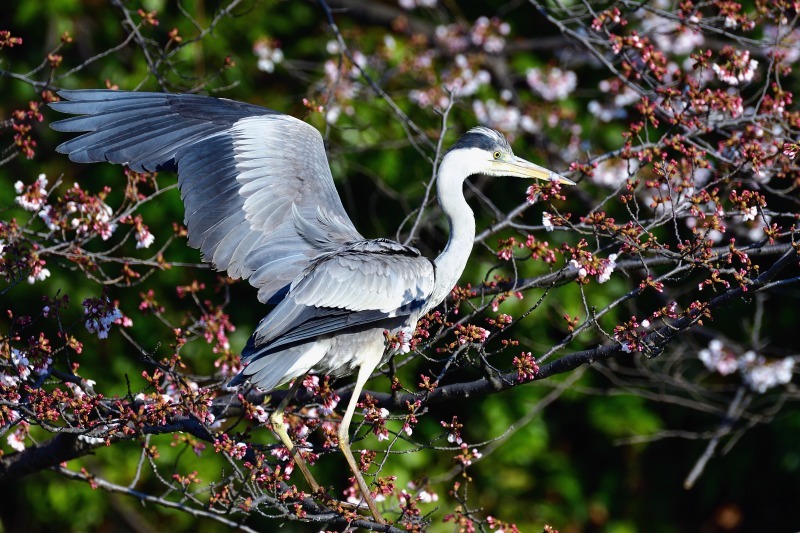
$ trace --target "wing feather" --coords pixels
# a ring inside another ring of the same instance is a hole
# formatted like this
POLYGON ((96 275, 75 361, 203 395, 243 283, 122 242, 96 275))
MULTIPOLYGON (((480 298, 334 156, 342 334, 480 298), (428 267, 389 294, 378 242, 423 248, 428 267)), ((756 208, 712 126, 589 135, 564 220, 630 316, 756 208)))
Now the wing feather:
POLYGON ((190 245, 200 248, 204 258, 234 278, 245 278, 258 288, 260 301, 273 302, 321 254, 330 253, 352 242, 363 240, 348 217, 333 183, 321 135, 311 126, 294 118, 254 105, 203 96, 97 90, 59 92, 65 100, 50 105, 59 111, 77 116, 51 124, 54 130, 83 134, 61 144, 57 150, 78 162, 108 162, 128 164, 135 171, 177 169, 182 198, 186 207, 185 222, 188 228, 190 245), (296 214, 314 224, 298 225, 296 214))
POLYGON ((413 315, 423 308, 433 290, 434 278, 433 264, 415 249, 387 240, 367 240, 354 243, 317 259, 304 271, 303 275, 271 313, 261 321, 253 335, 253 352, 260 357, 288 344, 306 341, 315 337, 345 331, 354 326, 396 317, 413 315))

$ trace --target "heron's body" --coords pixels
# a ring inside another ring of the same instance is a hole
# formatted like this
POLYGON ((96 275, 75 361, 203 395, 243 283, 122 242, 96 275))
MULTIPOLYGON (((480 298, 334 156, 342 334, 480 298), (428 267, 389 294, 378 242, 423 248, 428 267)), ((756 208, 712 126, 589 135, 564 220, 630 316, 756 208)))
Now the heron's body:
MULTIPOLYGON (((258 300, 276 307, 261 321, 241 354, 246 367, 231 382, 231 386, 248 382, 268 390, 309 372, 342 376, 358 371, 354 393, 340 424, 339 441, 376 520, 380 517, 349 449, 348 427, 361 389, 372 371, 392 353, 386 340, 412 332, 419 318, 440 303, 455 285, 467 262, 475 235, 475 219, 461 191, 465 179, 475 173, 570 181, 515 156, 504 137, 491 129, 475 128, 460 139, 442 159, 437 178, 437 195, 450 226, 450 238, 444 251, 432 262, 414 248, 386 239, 366 239, 358 233, 346 213, 333 183, 321 134, 303 121, 257 106, 202 96, 91 90, 59 92, 67 101, 50 104, 57 110, 80 116, 53 123, 55 130, 84 133, 57 147, 74 161, 122 163, 137 171, 173 170, 178 176, 190 245, 200 249, 204 258, 233 278, 246 279, 258 289, 258 300)), ((273 427, 290 450, 293 446, 282 425, 284 403, 275 413, 273 427)), ((296 456, 313 489, 317 484, 296 456)))

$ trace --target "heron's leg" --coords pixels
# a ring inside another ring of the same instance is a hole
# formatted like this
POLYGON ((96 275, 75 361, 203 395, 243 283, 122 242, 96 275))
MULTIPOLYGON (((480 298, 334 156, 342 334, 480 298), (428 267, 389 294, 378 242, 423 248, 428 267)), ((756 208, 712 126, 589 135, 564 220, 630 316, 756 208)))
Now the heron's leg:
POLYGON ((385 523, 373 499, 350 449, 349 440, 349 427, 361 392, 365 383, 374 369, 376 365, 365 364, 360 367, 354 389, 351 398, 341 422, 338 431, 338 440, 339 446, 344 454, 351 469, 354 475, 362 495, 368 506, 372 515, 378 523, 385 523))
POLYGON ((273 432, 275 433, 292 456, 295 462, 314 493, 319 492, 320 486, 312 476, 305 461, 302 456, 294 445, 284 425, 284 412, 290 401, 294 396, 297 390, 302 383, 303 379, 298 377, 290 388, 286 396, 270 416, 273 432))

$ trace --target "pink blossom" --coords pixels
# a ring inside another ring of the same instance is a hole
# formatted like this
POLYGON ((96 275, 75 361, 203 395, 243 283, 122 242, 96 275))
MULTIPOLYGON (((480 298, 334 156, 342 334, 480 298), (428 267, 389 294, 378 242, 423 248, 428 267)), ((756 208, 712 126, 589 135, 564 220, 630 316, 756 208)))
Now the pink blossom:
POLYGON ((738 362, 735 354, 725 348, 722 342, 717 339, 714 339, 709 343, 708 348, 700 350, 698 357, 709 370, 718 372, 723 375, 728 375, 734 373, 738 368, 738 362))
POLYGON ((144 248, 148 248, 154 241, 154 236, 145 225, 140 228, 137 228, 135 236, 137 242, 136 247, 137 249, 144 248))
POLYGON ((30 273, 27 278, 28 284, 33 284, 37 281, 43 281, 51 275, 49 269, 44 268, 45 262, 44 260, 39 260, 33 263, 33 267, 30 273))
POLYGON ((303 381, 303 385, 309 393, 315 393, 319 391, 319 376, 309 374, 305 377, 303 381))
POLYGON ((736 85, 752 81, 756 70, 758 66, 758 60, 750 58, 750 52, 747 50, 730 50, 726 55, 729 60, 722 65, 716 63, 712 64, 712 69, 718 78, 722 81, 730 85, 736 85))
POLYGON ((21 422, 17 429, 12 433, 8 435, 7 440, 8 445, 15 450, 19 452, 24 451, 26 447, 25 442, 28 435, 28 426, 25 422, 21 422))
POLYGON ((15 182, 14 186, 15 192, 19 195, 15 198, 15 202, 25 210, 33 212, 37 211, 45 204, 47 193, 46 189, 48 182, 45 174, 40 174, 35 182, 31 185, 27 187, 20 181, 15 182))
POLYGON ((597 276, 597 281, 600 283, 604 283, 609 280, 611 275, 616 267, 616 262, 617 254, 611 254, 607 260, 601 260, 602 265, 600 271, 597 276))

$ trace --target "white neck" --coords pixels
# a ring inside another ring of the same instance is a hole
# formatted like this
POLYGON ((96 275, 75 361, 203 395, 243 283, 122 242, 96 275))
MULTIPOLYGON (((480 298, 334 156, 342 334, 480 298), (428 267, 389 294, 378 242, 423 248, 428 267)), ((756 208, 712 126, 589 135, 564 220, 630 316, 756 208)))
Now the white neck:
POLYGON ((432 294, 423 312, 427 313, 446 298, 458 281, 466 265, 472 249, 475 235, 475 219, 472 211, 463 195, 463 182, 473 172, 467 169, 475 167, 467 157, 460 157, 452 152, 445 156, 440 166, 437 177, 437 191, 438 199, 449 224, 450 237, 444 250, 434 261, 436 268, 436 278, 432 294))

